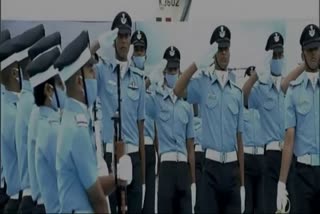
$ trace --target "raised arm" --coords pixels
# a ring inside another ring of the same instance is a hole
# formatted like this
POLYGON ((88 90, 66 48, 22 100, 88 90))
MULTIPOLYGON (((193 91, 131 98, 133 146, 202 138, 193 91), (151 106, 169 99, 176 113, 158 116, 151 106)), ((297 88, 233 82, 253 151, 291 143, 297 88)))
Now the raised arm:
POLYGON ((306 68, 305 63, 302 63, 300 64, 289 73, 281 82, 281 88, 284 94, 285 93, 286 93, 291 81, 293 81, 297 79, 303 72, 306 68))

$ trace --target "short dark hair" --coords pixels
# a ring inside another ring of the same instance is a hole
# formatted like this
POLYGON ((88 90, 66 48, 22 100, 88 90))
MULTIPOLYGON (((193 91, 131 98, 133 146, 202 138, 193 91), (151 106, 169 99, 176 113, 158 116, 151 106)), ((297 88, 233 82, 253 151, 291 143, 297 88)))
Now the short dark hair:
POLYGON ((54 77, 51 77, 50 79, 36 86, 33 91, 34 96, 35 100, 35 103, 38 107, 43 106, 45 101, 46 97, 44 93, 44 88, 46 83, 47 83, 55 87, 55 81, 54 77))

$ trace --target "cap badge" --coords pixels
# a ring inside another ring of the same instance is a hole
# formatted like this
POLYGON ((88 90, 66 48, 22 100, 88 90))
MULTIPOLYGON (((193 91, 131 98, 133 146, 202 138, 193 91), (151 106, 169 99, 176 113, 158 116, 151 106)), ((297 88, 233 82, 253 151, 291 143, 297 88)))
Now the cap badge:
POLYGON ((221 25, 219 34, 221 38, 224 38, 225 36, 225 31, 223 25, 222 27, 221 25))
POLYGON ((311 25, 310 28, 309 33, 310 37, 314 37, 315 33, 315 29, 313 29, 313 25, 311 25))
POLYGON ((122 24, 126 24, 127 20, 127 18, 126 18, 124 13, 122 13, 121 22, 122 24))
POLYGON ((274 39, 275 42, 279 42, 279 36, 276 32, 275 34, 274 39))
POLYGON ((173 46, 171 46, 171 48, 170 53, 169 51, 170 56, 174 56, 175 54, 175 49, 174 51, 173 46))
POLYGON ((139 40, 141 40, 142 36, 140 31, 138 31, 137 38, 139 40))

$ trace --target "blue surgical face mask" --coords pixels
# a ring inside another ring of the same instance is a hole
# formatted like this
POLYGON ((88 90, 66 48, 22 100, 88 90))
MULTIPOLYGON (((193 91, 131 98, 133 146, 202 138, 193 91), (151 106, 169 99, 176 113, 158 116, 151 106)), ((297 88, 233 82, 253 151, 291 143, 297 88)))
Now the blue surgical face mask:
POLYGON ((65 91, 63 91, 60 87, 56 87, 56 90, 58 98, 59 99, 60 109, 63 109, 64 107, 65 102, 66 98, 66 94, 65 91))
POLYGON ((282 59, 272 59, 271 62, 271 74, 275 76, 281 76, 283 70, 284 64, 284 60, 282 59))
POLYGON ((142 70, 144 69, 144 65, 146 60, 146 57, 144 56, 132 56, 132 59, 136 67, 142 70))
POLYGON ((52 108, 56 111, 58 111, 59 108, 58 105, 57 97, 55 93, 53 93, 53 97, 51 97, 51 104, 52 108))
POLYGON ((166 72, 165 77, 166 81, 169 88, 173 88, 174 87, 176 82, 178 78, 178 74, 171 75, 173 74, 167 74, 166 72))
POLYGON ((97 97, 97 80, 95 79, 85 79, 85 84, 87 96, 88 105, 89 109, 93 104, 95 101, 97 97))

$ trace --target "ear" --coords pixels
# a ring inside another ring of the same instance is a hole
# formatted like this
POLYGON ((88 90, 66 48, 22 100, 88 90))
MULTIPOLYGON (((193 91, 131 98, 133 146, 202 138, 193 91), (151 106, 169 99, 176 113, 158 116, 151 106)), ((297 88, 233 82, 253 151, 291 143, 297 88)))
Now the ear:
POLYGON ((48 98, 52 97, 52 96, 54 89, 53 91, 53 86, 49 85, 51 84, 45 83, 44 90, 44 95, 48 98))

